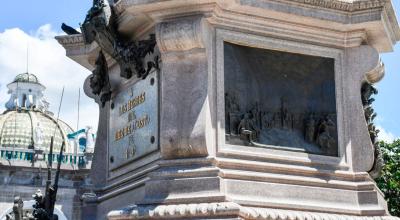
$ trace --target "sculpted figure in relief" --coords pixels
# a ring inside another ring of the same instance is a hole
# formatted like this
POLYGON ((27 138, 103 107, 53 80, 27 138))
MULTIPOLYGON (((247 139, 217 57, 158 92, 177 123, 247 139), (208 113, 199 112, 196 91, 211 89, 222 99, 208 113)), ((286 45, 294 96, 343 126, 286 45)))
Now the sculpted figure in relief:
POLYGON ((317 142, 320 147, 325 150, 328 151, 334 147, 335 143, 335 139, 334 139, 332 131, 334 131, 335 127, 335 123, 327 116, 324 118, 319 126, 317 136, 317 142))
POLYGON ((250 113, 246 113, 243 118, 240 122, 238 128, 238 135, 239 133, 241 137, 244 138, 250 142, 248 143, 252 143, 257 137, 257 129, 255 125, 253 119, 252 121, 251 115, 250 113))
POLYGON ((259 147, 280 146, 297 147, 295 148, 303 147, 307 152, 337 156, 337 138, 336 113, 332 112, 325 113, 321 112, 304 113, 294 111, 288 102, 285 97, 281 98, 279 108, 273 109, 275 107, 267 106, 263 103, 255 102, 249 105, 249 107, 245 112, 246 105, 239 106, 234 96, 225 94, 225 131, 228 142, 239 145, 243 144, 259 147))
POLYGON ((43 138, 43 130, 41 125, 40 122, 38 122, 35 128, 34 135, 35 147, 39 149, 41 149, 44 141, 43 138))
POLYGON ((314 143, 315 139, 315 134, 316 122, 313 114, 311 114, 309 119, 306 121, 305 132, 305 139, 310 143, 314 143))
POLYGON ((94 69, 90 78, 90 86, 92 89, 93 94, 98 95, 100 96, 100 100, 104 108, 105 103, 110 100, 111 96, 111 86, 109 80, 108 71, 108 67, 105 56, 104 55, 102 51, 100 51, 95 63, 96 65, 95 69, 94 69))
POLYGON ((88 126, 86 129, 85 133, 86 139, 86 152, 89 153, 93 153, 94 151, 95 144, 94 133, 92 127, 88 126))
POLYGON ((364 82, 361 89, 361 99, 364 109, 365 118, 371 141, 374 147, 374 154, 375 158, 373 168, 369 172, 372 178, 376 178, 380 177, 384 164, 384 162, 379 144, 377 141, 378 133, 380 132, 376 127, 374 123, 374 119, 375 119, 377 115, 373 109, 372 104, 375 100, 372 96, 377 94, 378 90, 371 84, 367 82, 364 82))

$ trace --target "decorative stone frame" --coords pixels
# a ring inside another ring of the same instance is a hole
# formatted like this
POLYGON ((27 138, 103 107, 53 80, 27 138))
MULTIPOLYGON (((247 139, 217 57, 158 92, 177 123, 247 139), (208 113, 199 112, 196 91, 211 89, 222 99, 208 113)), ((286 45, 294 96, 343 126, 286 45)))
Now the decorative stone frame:
POLYGON ((329 169, 336 170, 338 169, 345 170, 349 168, 349 161, 346 156, 346 146, 345 142, 346 122, 344 115, 343 102, 344 98, 343 89, 343 62, 344 52, 339 49, 331 48, 284 40, 271 37, 260 36, 244 32, 241 33, 233 31, 217 28, 216 31, 216 45, 215 49, 216 61, 216 75, 217 81, 216 86, 217 120, 217 156, 221 155, 238 158, 243 157, 245 154, 247 159, 256 160, 272 160, 290 164, 296 163, 328 165, 329 169), (333 58, 335 62, 334 66, 335 80, 336 105, 338 133, 338 157, 319 155, 285 150, 277 148, 262 148, 247 146, 230 145, 225 142, 225 109, 224 62, 224 43, 226 42, 251 47, 288 52, 329 58, 333 58))
MULTIPOLYGON (((157 150, 145 154, 136 159, 126 162, 118 167, 114 168, 110 168, 110 156, 109 151, 110 147, 109 136, 106 137, 107 141, 107 153, 108 157, 107 164, 107 181, 113 181, 126 174, 127 173, 131 173, 137 170, 137 174, 132 175, 128 179, 136 178, 144 173, 147 173, 157 168, 157 166, 153 164, 161 158, 160 144, 159 141, 160 128, 158 125, 156 141, 157 145, 157 150), (142 170, 144 166, 144 172, 142 170)), ((107 135, 110 131, 110 119, 111 104, 116 96, 123 91, 131 87, 140 81, 137 79, 131 81, 127 81, 113 91, 112 96, 111 102, 107 103, 105 107, 107 110, 107 135)), ((160 77, 160 72, 157 70, 153 70, 157 76, 158 89, 157 90, 158 96, 161 95, 160 91, 160 87, 161 83, 159 79, 160 77)), ((160 100, 158 97, 157 104, 158 109, 157 111, 158 117, 156 122, 159 126, 160 118, 160 100)), ((117 68, 114 64, 113 68, 117 68)), ((121 180, 126 182, 126 179, 121 180)))

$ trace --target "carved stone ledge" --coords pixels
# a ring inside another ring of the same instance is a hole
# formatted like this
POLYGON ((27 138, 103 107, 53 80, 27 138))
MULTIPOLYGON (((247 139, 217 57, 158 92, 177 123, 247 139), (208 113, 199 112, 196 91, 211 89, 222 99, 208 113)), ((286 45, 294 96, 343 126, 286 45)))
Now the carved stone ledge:
POLYGON ((388 0, 349 0, 351 1, 345 0, 289 0, 288 2, 293 1, 291 2, 296 2, 304 4, 310 5, 332 9, 350 12, 359 11, 369 9, 377 8, 385 6, 386 3, 388 3, 388 0))
POLYGON ((70 46, 70 45, 74 46, 78 44, 84 44, 84 40, 82 34, 76 34, 74 35, 70 35, 56 36, 55 38, 61 45, 66 46, 70 46))
MULTIPOLYGON (((358 11, 383 7, 390 1, 387 0, 283 0, 283 2, 292 3, 298 3, 306 5, 310 5, 325 8, 343 11, 350 12, 358 11)), ((122 0, 115 4, 116 11, 119 13, 122 13, 124 9, 128 8, 133 5, 140 5, 134 0, 122 0)), ((147 4, 155 1, 141 1, 141 4, 147 4)), ((174 4, 178 1, 170 0, 169 4, 174 4)), ((282 2, 282 0, 273 0, 277 2, 282 2)), ((201 2, 197 1, 193 4, 198 4, 201 2)), ((222 5, 225 0, 222 0, 221 3, 222 5)), ((168 4, 165 1, 159 1, 168 4)), ((216 3, 221 1, 215 0, 216 3)), ((208 0, 203 2, 209 2, 208 0)))
POLYGON ((122 210, 113 211, 108 214, 108 220, 115 220, 140 219, 172 219, 181 218, 188 219, 205 217, 224 218, 238 217, 239 219, 254 220, 399 220, 399 218, 390 216, 358 216, 311 212, 264 208, 248 207, 244 207, 232 202, 224 202, 222 203, 209 203, 191 204, 169 205, 148 206, 142 205, 136 206, 132 206, 122 210))
POLYGON ((208 203, 192 204, 170 205, 148 206, 134 206, 121 210, 117 211, 113 211, 108 214, 108 220, 135 219, 153 219, 155 218, 160 219, 183 218, 181 217, 191 218, 211 216, 217 217, 218 216, 226 216, 237 215, 240 210, 240 206, 234 203, 227 202, 225 203, 208 203))
POLYGON ((242 207, 240 211, 240 215, 243 219, 252 220, 312 220, 399 220, 399 218, 390 216, 358 216, 344 215, 324 213, 312 212, 294 211, 290 210, 272 209, 259 208, 247 207, 242 207))
POLYGON ((379 82, 384 77, 385 73, 385 66, 383 62, 381 61, 379 61, 379 62, 375 68, 370 71, 366 73, 366 80, 371 84, 379 82))

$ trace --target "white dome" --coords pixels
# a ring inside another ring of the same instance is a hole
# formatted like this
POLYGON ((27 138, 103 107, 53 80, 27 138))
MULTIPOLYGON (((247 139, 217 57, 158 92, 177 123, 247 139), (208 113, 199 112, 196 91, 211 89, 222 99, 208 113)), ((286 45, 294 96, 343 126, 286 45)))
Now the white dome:
POLYGON ((55 152, 59 152, 63 141, 65 144, 66 153, 71 153, 67 151, 74 148, 73 146, 69 146, 70 144, 67 138, 67 135, 73 132, 73 129, 63 121, 59 120, 58 121, 49 114, 39 111, 34 111, 23 110, 19 111, 6 111, 4 114, 0 115, 0 147, 4 148, 25 149, 41 149, 45 151, 49 151, 51 136, 54 136, 54 148, 55 152), (37 135, 40 130, 40 141, 37 135))
POLYGON ((33 74, 29 73, 23 73, 18 75, 17 75, 14 80, 13 83, 19 82, 28 83, 33 83, 40 84, 37 77, 33 74))

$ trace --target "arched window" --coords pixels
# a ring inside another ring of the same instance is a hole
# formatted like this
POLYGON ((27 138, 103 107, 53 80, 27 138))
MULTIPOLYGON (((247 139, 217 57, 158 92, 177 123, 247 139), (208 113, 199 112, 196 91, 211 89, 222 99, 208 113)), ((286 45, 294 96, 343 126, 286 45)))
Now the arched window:
POLYGON ((21 107, 26 107, 27 97, 27 95, 25 94, 23 94, 22 99, 21 107))

